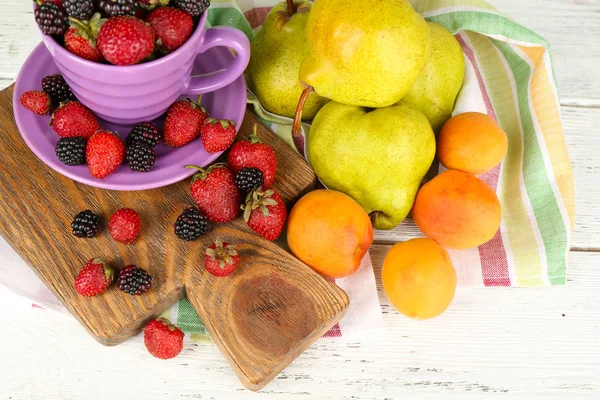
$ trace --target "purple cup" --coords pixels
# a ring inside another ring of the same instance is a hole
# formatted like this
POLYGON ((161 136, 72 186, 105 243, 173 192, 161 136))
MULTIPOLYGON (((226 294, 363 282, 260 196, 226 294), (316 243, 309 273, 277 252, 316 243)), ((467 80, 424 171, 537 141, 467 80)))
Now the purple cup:
POLYGON ((230 84, 242 75, 249 61, 250 53, 249 39, 240 30, 229 27, 213 27, 205 30, 207 11, 201 15, 197 28, 185 44, 170 54, 150 62, 129 66, 115 66, 88 61, 71 53, 54 40, 51 36, 43 35, 43 42, 54 60, 57 66, 79 101, 89 108, 102 119, 121 125, 131 125, 144 121, 152 120, 163 114, 173 102, 183 95, 195 96, 217 90, 230 84), (200 76, 190 76, 197 55, 215 46, 225 46, 235 50, 237 55, 227 68, 200 76))

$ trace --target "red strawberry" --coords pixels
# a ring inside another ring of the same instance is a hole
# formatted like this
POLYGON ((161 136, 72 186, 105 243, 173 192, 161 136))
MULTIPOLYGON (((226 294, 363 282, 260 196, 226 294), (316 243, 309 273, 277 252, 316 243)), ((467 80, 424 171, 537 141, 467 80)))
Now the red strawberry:
POLYGON ((107 262, 107 261, 99 257, 98 258, 90 259, 80 271, 76 277, 74 285, 77 292, 82 295, 87 297, 94 296, 104 292, 114 279, 114 271, 107 262))
POLYGON ((226 276, 232 273, 237 267, 239 260, 239 256, 234 246, 217 239, 212 245, 207 248, 205 252, 204 265, 208 272, 215 276, 220 277, 226 276))
POLYGON ((207 217, 211 222, 227 222, 234 219, 238 215, 240 208, 240 196, 239 191, 236 185, 234 176, 228 168, 223 164, 216 164, 203 171, 202 168, 191 166, 186 167, 196 168, 200 171, 194 175, 190 188, 192 196, 198 207, 207 217))
POLYGON ((258 137, 255 125, 251 136, 246 140, 241 140, 235 143, 231 148, 228 154, 228 163, 229 167, 234 174, 244 167, 252 167, 260 169, 263 173, 264 180, 263 187, 267 188, 271 186, 275 178, 277 163, 277 158, 274 150, 269 146, 262 143, 258 137))
POLYGON ((214 153, 226 150, 233 142, 237 133, 234 122, 227 120, 218 120, 214 118, 207 118, 202 126, 201 133, 201 139, 206 151, 210 153, 214 153))
POLYGON ((186 42, 193 32, 193 21, 190 15, 178 9, 171 7, 159 7, 154 10, 146 17, 146 21, 155 30, 155 39, 160 49, 165 53, 169 53, 179 48, 186 42))
POLYGON ((98 131, 89 139, 86 148, 86 159, 91 175, 97 178, 101 179, 107 176, 116 170, 118 166, 122 163, 125 155, 125 146, 117 134, 109 131, 98 131))
POLYGON ((180 147, 190 142, 199 136, 201 131, 201 127, 208 115, 204 107, 200 104, 201 95, 196 103, 191 100, 178 101, 171 105, 167 113, 164 128, 164 141, 168 146, 175 147, 180 147))
POLYGON ((90 138, 96 131, 100 129, 100 125, 95 115, 89 109, 79 102, 73 101, 68 101, 61 104, 59 108, 55 110, 50 120, 50 124, 56 133, 61 137, 79 137, 90 138))
POLYGON ((46 92, 42 91, 29 91, 22 94, 20 98, 20 103, 27 109, 37 114, 41 115, 45 115, 49 113, 52 102, 50 96, 46 92))
POLYGON ((98 32, 101 26, 106 20, 101 19, 100 13, 95 13, 89 21, 81 21, 71 17, 70 20, 70 27, 65 34, 64 41, 65 47, 72 53, 87 60, 92 61, 99 62, 103 60, 103 57, 96 44, 96 40, 98 32))
POLYGON ((154 47, 154 31, 149 25, 138 19, 132 16, 119 16, 108 19, 102 26, 99 31, 97 41, 97 45, 103 57, 112 64, 124 66, 136 64, 152 54, 154 47))
POLYGON ((133 242, 139 234, 141 225, 141 219, 138 213, 131 209, 123 208, 116 211, 111 217, 109 223, 109 232, 112 238, 117 241, 122 243, 129 244, 133 242))
POLYGON ((162 318, 161 318, 148 322, 144 330, 144 342, 150 354, 161 359, 169 359, 178 355, 183 348, 183 339, 184 335, 182 331, 167 320, 162 318))
POLYGON ((253 230, 267 240, 274 240, 279 237, 283 229, 287 215, 287 209, 281 197, 278 192, 271 190, 262 191, 258 189, 248 194, 245 205, 243 206, 244 212, 244 219, 253 230))

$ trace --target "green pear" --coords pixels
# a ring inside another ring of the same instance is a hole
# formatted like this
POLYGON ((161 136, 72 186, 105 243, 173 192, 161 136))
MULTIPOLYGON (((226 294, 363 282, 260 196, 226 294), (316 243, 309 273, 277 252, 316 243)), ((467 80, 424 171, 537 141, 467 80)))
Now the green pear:
POLYGON ((402 100, 413 105, 423 112, 431 123, 434 132, 438 133, 446 122, 450 118, 459 92, 462 86, 465 70, 465 64, 461 46, 451 33, 445 28, 433 22, 427 22, 430 32, 432 48, 431 58, 420 75, 402 100))
MULTIPOLYGON (((308 46, 306 42, 305 28, 309 13, 313 4, 307 0, 289 1, 295 5, 295 12, 290 15, 288 11, 288 4, 284 1, 273 7, 267 16, 261 29, 251 43, 251 57, 246 72, 247 81, 249 86, 266 110, 278 115, 293 118, 299 98, 303 90, 298 75, 300 65, 308 52, 308 46)), ((303 119, 312 119, 317 112, 327 101, 314 93, 309 97, 303 113, 303 119)))
POLYGON ((337 0, 318 0, 309 15, 306 27, 306 35, 309 51, 300 68, 300 80, 313 87, 317 94, 343 104, 370 107, 384 107, 394 104, 404 96, 421 72, 430 56, 430 37, 426 22, 413 8, 409 0, 363 0, 359 1, 337 0))
POLYGON ((436 151, 435 135, 425 115, 413 106, 404 103, 384 108, 372 109, 329 102, 319 112, 313 122, 308 136, 307 147, 309 160, 317 176, 328 188, 343 192, 352 197, 361 205, 370 216, 375 229, 392 229, 403 221, 411 209, 421 182, 431 165, 436 151))

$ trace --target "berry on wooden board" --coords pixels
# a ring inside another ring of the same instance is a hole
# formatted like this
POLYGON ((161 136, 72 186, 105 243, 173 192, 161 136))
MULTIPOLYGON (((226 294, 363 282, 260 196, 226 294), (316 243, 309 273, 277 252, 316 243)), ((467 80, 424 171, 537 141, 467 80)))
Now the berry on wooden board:
POLYGON ((69 100, 74 99, 74 96, 69 86, 61 74, 54 74, 46 76, 42 80, 42 89, 47 93, 48 93, 54 102, 59 103, 69 100))
POLYGON ((263 184, 263 174, 261 170, 257 168, 244 167, 236 173, 235 178, 235 183, 239 190, 246 193, 250 192, 255 189, 260 188, 263 184))
POLYGON ((179 48, 186 42, 193 32, 193 20, 188 14, 178 9, 171 7, 159 7, 154 10, 146 17, 146 21, 154 29, 156 42, 161 51, 165 53, 169 53, 179 48))
POLYGON ((34 91, 28 91, 22 94, 20 98, 20 103, 27 109, 39 115, 44 115, 49 114, 52 103, 50 96, 46 92, 39 90, 34 91))
POLYGON ((152 54, 154 47, 154 31, 149 25, 134 17, 130 16, 121 16, 111 18, 103 24, 99 31, 97 39, 97 45, 104 58, 109 62, 115 65, 131 65, 136 64, 152 54))
POLYGON ((35 9, 34 14, 35 20, 43 34, 48 35, 63 35, 66 31, 68 27, 67 13, 63 7, 53 2, 46 2, 42 3, 40 0, 36 0, 37 6, 35 9))
POLYGON ((59 108, 55 110, 50 120, 50 124, 56 133, 61 137, 79 137, 90 138, 96 131, 100 130, 100 125, 95 115, 89 109, 79 102, 73 101, 68 101, 61 104, 59 108))
POLYGON ((208 272, 217 277, 223 277, 231 274, 237 267, 239 260, 239 256, 233 245, 221 241, 217 239, 213 244, 206 249, 204 263, 208 272))
POLYGON ((244 210, 244 219, 248 224, 248 226, 265 239, 273 241, 280 236, 286 221, 287 211, 285 204, 279 193, 271 189, 264 191, 257 189, 247 195, 246 202, 242 207, 244 210))
POLYGON ((197 17, 198 16, 207 9, 209 8, 210 4, 210 0, 172 0, 172 5, 184 11, 193 17, 197 17))
POLYGON ((201 139, 206 151, 210 153, 214 153, 226 150, 234 142, 237 131, 236 132, 235 123, 229 120, 220 120, 213 118, 207 118, 204 122, 201 129, 201 139))
POLYGON ((201 104, 201 95, 196 102, 190 100, 178 101, 171 105, 167 113, 164 128, 164 141, 168 146, 175 147, 179 147, 189 143, 200 135, 202 125, 208 116, 207 112, 201 104))
POLYGON ((126 293, 133 295, 140 295, 148 291, 151 287, 152 277, 145 270, 134 265, 128 265, 121 270, 118 275, 117 282, 119 289, 126 293))
POLYGON ((225 164, 215 164, 205 170, 199 167, 193 166, 186 166, 186 168, 194 168, 200 171, 193 176, 190 188, 191 193, 194 200, 200 210, 205 213, 210 221, 223 223, 233 220, 239 214, 240 208, 240 194, 235 184, 235 180, 234 176, 225 164))
POLYGON ((212 226, 204 213, 194 206, 183 211, 181 215, 178 217, 174 226, 174 231, 177 237, 183 240, 190 241, 196 240, 207 232, 211 230, 212 226))
POLYGON ((123 208, 116 211, 111 217, 109 223, 109 231, 112 238, 117 241, 122 243, 129 244, 133 242, 139 234, 141 225, 141 219, 138 213, 131 209, 123 208))
POLYGON ((77 292, 82 295, 88 297, 95 296, 104 292, 112 282, 114 278, 114 271, 105 259, 98 257, 88 261, 78 274, 75 280, 74 285, 77 292))
POLYGON ((151 355, 160 359, 168 359, 173 358, 179 354, 183 348, 183 341, 184 335, 182 331, 167 320, 162 318, 159 318, 148 323, 144 329, 144 342, 147 349, 151 355))
POLYGON ((86 140, 81 137, 60 138, 55 148, 56 155, 61 162, 70 166, 82 165, 86 163, 86 140))
POLYGON ((99 217, 90 210, 86 210, 77 214, 71 224, 72 232, 76 237, 83 238, 91 238, 95 236, 99 229, 99 217))
POLYGON ((151 147, 155 147, 159 143, 161 136, 156 127, 149 122, 143 122, 135 125, 129 133, 126 138, 126 145, 129 146, 137 142, 146 144, 151 147))
POLYGON ((274 149, 266 144, 261 143, 257 135, 257 126, 255 125, 251 136, 246 140, 241 140, 233 144, 229 151, 227 160, 229 167, 234 174, 245 167, 252 167, 260 169, 263 173, 264 180, 263 187, 268 189, 274 181, 276 173, 277 163, 277 158, 274 149))
POLYGON ((100 179, 104 178, 114 172, 123 161, 125 154, 125 146, 116 133, 107 131, 97 131, 88 141, 86 148, 86 158, 91 175, 96 178, 100 179))

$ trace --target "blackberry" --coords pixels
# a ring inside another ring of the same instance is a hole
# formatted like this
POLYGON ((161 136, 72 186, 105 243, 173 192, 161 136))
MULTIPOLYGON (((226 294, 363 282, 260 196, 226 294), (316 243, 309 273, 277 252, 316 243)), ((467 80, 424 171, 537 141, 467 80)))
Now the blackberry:
POLYGON ((183 213, 178 217, 174 226, 174 230, 177 237, 183 240, 190 241, 194 241, 212 229, 212 227, 208 220, 207 216, 202 213, 198 208, 192 207, 183 211, 183 213))
POLYGON ((129 133, 126 139, 126 144, 129 146, 137 142, 146 144, 151 147, 155 147, 159 142, 161 137, 156 127, 148 122, 142 122, 142 123, 135 125, 129 133))
POLYGON ((136 171, 145 172, 149 172, 155 161, 155 152, 151 147, 144 143, 137 142, 127 147, 126 156, 127 161, 131 170, 136 171))
POLYGON ((133 265, 129 265, 120 270, 117 280, 119 289, 131 295, 140 295, 148 291, 151 287, 152 278, 145 270, 133 265))
POLYGON ((94 0, 62 0, 62 3, 69 16, 73 17, 80 20, 85 21, 89 20, 92 16, 94 12, 94 0))
POLYGON ((34 12, 35 20, 43 34, 48 35, 64 35, 68 27, 68 20, 66 11, 53 2, 45 2, 37 6, 34 12))
POLYGON ((85 154, 86 146, 86 140, 81 137, 68 137, 59 139, 55 148, 56 155, 62 163, 71 166, 86 164, 86 158, 85 154))
POLYGON ((122 16, 127 15, 131 16, 135 16, 137 11, 138 4, 137 0, 99 0, 99 7, 106 16, 111 17, 122 16))
POLYGON ((63 102, 67 100, 74 99, 74 96, 69 86, 61 74, 55 74, 47 76, 42 79, 42 87, 43 91, 47 93, 54 101, 58 103, 63 102))
POLYGON ((199 16, 204 11, 209 8, 210 4, 210 0, 172 0, 172 4, 173 6, 182 10, 190 15, 190 16, 195 17, 199 16))
POLYGON ((245 192, 249 192, 259 187, 264 183, 263 174, 261 170, 257 168, 253 168, 245 167, 238 171, 235 176, 235 183, 240 191, 245 192))
POLYGON ((71 224, 72 232, 76 237, 83 238, 93 238, 98 231, 99 227, 99 217, 90 210, 86 210, 77 214, 71 224))

